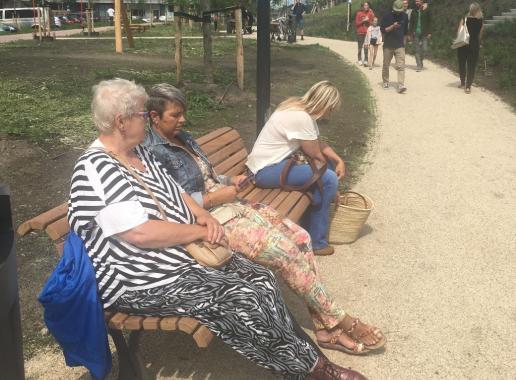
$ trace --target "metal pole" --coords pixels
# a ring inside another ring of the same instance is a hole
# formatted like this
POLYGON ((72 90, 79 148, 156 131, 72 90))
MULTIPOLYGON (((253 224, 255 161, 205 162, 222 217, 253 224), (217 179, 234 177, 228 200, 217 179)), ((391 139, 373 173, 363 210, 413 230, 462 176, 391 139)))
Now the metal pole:
POLYGON ((17 276, 16 255, 10 203, 10 196, 8 188, 4 185, 0 183, 0 371, 2 379, 22 380, 25 378, 24 373, 24 369, 20 312, 17 276))
POLYGON ((256 84, 257 106, 257 134, 259 134, 265 122, 265 118, 270 106, 270 0, 258 0, 257 19, 257 80, 256 84))

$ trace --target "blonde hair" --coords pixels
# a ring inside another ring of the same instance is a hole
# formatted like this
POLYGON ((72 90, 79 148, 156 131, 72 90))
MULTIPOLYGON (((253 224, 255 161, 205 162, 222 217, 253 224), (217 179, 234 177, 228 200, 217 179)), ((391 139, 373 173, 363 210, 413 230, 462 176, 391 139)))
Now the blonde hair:
POLYGON ((329 81, 321 81, 316 83, 301 97, 291 97, 280 103, 276 110, 279 111, 290 109, 291 110, 301 110, 306 112, 312 116, 320 117, 325 114, 328 110, 333 110, 339 107, 341 102, 338 89, 329 81))
POLYGON ((474 2, 470 4, 468 16, 471 17, 480 19, 483 18, 483 13, 481 7, 478 2, 474 2))

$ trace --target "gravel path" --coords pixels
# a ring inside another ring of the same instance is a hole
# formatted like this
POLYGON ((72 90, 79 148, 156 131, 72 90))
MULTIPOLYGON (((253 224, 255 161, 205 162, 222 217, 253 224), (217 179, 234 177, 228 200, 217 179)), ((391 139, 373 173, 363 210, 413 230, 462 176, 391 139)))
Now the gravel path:
MULTIPOLYGON (((516 328, 516 304, 514 300, 516 261, 516 115, 496 96, 475 86, 469 96, 457 88, 459 82, 455 74, 430 62, 425 62, 426 70, 417 74, 413 57, 409 57, 406 78, 407 93, 399 96, 393 88, 386 90, 381 87, 381 67, 361 68, 376 98, 378 126, 365 174, 356 188, 372 197, 376 206, 368 221, 372 231, 351 245, 339 248, 334 256, 320 260, 322 273, 334 291, 341 291, 339 298, 351 312, 381 327, 387 334, 389 341, 385 353, 367 357, 353 357, 332 353, 331 358, 361 370, 372 379, 515 379, 516 375, 514 332, 516 328)), ((356 62, 356 43, 306 37, 306 44, 317 43, 328 47, 350 62, 356 62)), ((396 80, 396 72, 391 68, 391 81, 396 80)), ((381 51, 377 61, 382 62, 381 51)))
MULTIPOLYGON (((343 365, 359 369, 371 379, 514 379, 516 375, 514 332, 516 328, 516 306, 514 301, 516 261, 516 162, 516 115, 493 94, 474 87, 471 96, 456 88, 459 81, 453 73, 428 61, 422 73, 414 72, 414 60, 409 56, 406 78, 407 93, 399 96, 393 88, 385 90, 381 87, 381 68, 368 69, 360 68, 368 81, 377 105, 378 127, 363 178, 356 188, 374 198, 375 208, 368 221, 368 233, 352 245, 337 247, 336 255, 318 259, 327 285, 349 312, 381 327, 389 339, 385 352, 365 357, 358 357, 327 351, 331 359, 343 365)), ((173 337, 169 334, 158 337, 146 334, 144 353, 154 379, 269 379, 268 373, 245 361, 217 340, 205 351, 195 349, 188 338, 173 337)), ((84 378, 83 372, 63 369, 61 355, 44 352, 27 363, 28 379, 84 378), (51 362, 55 364, 50 378, 48 369, 51 362)), ((304 44, 320 43, 353 62, 356 55, 356 43, 306 37, 304 44)), ((286 297, 303 326, 310 328, 309 319, 298 300, 286 297)), ((396 73, 391 68, 391 80, 396 73)))

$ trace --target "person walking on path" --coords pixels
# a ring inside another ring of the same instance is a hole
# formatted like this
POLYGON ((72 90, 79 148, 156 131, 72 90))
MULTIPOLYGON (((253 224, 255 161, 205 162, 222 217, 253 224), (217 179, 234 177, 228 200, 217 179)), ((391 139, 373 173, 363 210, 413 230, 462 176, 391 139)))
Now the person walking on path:
POLYGON ((381 23, 381 30, 384 34, 383 61, 382 76, 384 88, 389 88, 389 74, 390 64, 393 57, 395 58, 398 84, 398 93, 403 94, 407 89, 404 84, 405 80, 405 36, 408 35, 408 17, 403 8, 403 0, 394 0, 392 11, 383 16, 381 23))
POLYGON ((431 37, 431 16, 430 11, 424 4, 423 0, 416 0, 415 2, 416 6, 412 13, 409 25, 410 37, 412 40, 414 45, 416 62, 417 67, 415 71, 420 72, 423 68, 423 63, 424 57, 428 49, 428 43, 431 37))
POLYGON ((363 2, 361 5, 361 10, 358 11, 355 17, 355 22, 357 38, 358 48, 358 64, 361 65, 367 66, 368 58, 368 53, 367 49, 364 49, 364 60, 362 60, 362 52, 367 31, 375 16, 374 12, 370 8, 370 4, 367 2, 363 2))
POLYGON ((306 10, 305 5, 300 2, 300 0, 296 0, 294 5, 292 8, 292 12, 295 17, 296 25, 296 29, 300 29, 301 40, 304 40, 304 20, 303 16, 306 10))
POLYGON ((372 70, 374 66, 375 61, 377 54, 378 48, 383 42, 381 30, 378 24, 378 19, 375 17, 373 20, 373 25, 369 26, 364 44, 364 48, 369 51, 369 59, 368 61, 369 69, 372 70))
POLYGON ((109 8, 108 8, 106 12, 108 16, 109 24, 109 25, 113 25, 114 18, 115 12, 115 10, 111 7, 109 8))
POLYGON ((471 91, 471 86, 473 82, 477 63, 479 55, 480 43, 484 27, 483 24, 483 13, 480 6, 476 1, 470 5, 469 10, 465 20, 462 19, 459 25, 459 29, 464 25, 464 21, 466 20, 466 24, 470 37, 469 44, 457 49, 458 53, 459 70, 460 78, 460 88, 464 88, 468 95, 471 91))

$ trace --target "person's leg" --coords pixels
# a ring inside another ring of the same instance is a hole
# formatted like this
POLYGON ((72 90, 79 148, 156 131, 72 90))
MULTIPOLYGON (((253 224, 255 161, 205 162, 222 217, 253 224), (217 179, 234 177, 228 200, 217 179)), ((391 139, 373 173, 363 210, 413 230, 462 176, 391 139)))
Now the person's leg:
POLYGON ((395 50, 395 56, 397 75, 399 88, 404 88, 405 76, 405 49, 403 48, 399 48, 395 50))
POLYGON ((377 55, 378 49, 378 45, 374 45, 376 46, 373 46, 373 54, 372 65, 374 66, 377 55))
POLYGON ((368 47, 368 65, 370 69, 373 67, 374 61, 374 49, 376 46, 370 44, 368 47))
POLYGON ((429 41, 427 37, 423 37, 422 39, 421 54, 421 69, 423 69, 424 65, 424 60, 427 54, 429 41))
POLYGON ((467 71, 466 88, 470 89, 472 85, 474 78, 477 64, 479 55, 479 49, 473 48, 470 47, 469 52, 467 59, 467 71))
POLYGON ((414 42, 415 56, 417 69, 420 70, 422 67, 422 48, 423 38, 419 36, 414 36, 414 42))
MULTIPOLYGON (((368 57, 369 53, 368 55, 368 49, 364 48, 364 59, 363 61, 365 66, 367 64, 369 59, 368 57)), ((365 34, 364 36, 364 42, 365 40, 365 34)))
POLYGON ((362 62, 362 54, 363 46, 365 39, 365 35, 358 34, 357 36, 358 52, 358 56, 357 60, 360 62, 362 62))
POLYGON ((238 352, 250 360, 288 378, 305 378, 314 367, 318 359, 317 351, 308 343, 297 336, 274 277, 270 271, 240 256, 236 255, 222 270, 207 268, 190 268, 182 274, 177 282, 157 288, 127 292, 118 299, 114 305, 117 310, 143 315, 170 315, 194 317, 209 328, 213 333, 238 352))
POLYGON ((466 82, 466 65, 467 51, 467 47, 462 47, 457 49, 458 59, 459 71, 461 86, 465 86, 466 82))
POLYGON ((394 54, 394 50, 389 48, 388 48, 383 47, 383 58, 382 75, 382 79, 384 84, 389 84, 389 76, 390 64, 392 60, 394 54))

